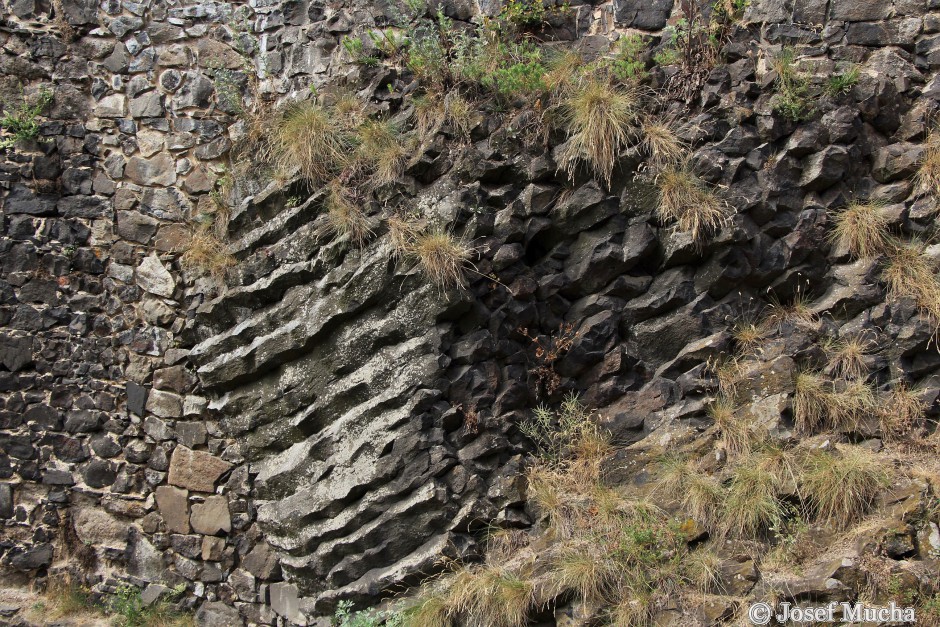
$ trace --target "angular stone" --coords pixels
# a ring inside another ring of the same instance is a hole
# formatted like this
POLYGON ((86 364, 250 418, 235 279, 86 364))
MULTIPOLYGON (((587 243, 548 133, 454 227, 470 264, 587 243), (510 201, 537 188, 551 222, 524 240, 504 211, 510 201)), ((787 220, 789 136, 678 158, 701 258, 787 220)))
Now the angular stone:
POLYGON ((143 427, 145 433, 158 442, 166 440, 172 439, 174 435, 173 429, 162 420, 152 415, 149 415, 145 418, 143 427))
POLYGON ((825 189, 838 182, 842 179, 849 164, 849 155, 847 150, 840 146, 829 146, 823 150, 808 157, 805 161, 800 185, 809 191, 817 191, 825 189))
POLYGON ((134 382, 126 382, 126 388, 127 400, 126 404, 128 411, 139 416, 143 416, 148 394, 148 389, 134 382))
POLYGON ((197 503, 192 506, 191 525, 194 531, 206 535, 216 535, 231 532, 231 517, 227 497, 222 495, 207 497, 203 503, 197 503))
POLYGON ((162 264, 156 255, 146 256, 137 269, 137 282, 140 287, 147 292, 168 298, 172 297, 176 287, 174 279, 170 273, 162 264))
POLYGON ((202 540, 201 553, 201 558, 205 561, 220 561, 223 557, 225 545, 225 539, 213 536, 204 536, 202 540))
MULTIPOLYGON (((183 402, 182 397, 174 393, 156 390, 152 390, 148 399, 146 409, 150 412, 161 418, 180 418, 182 415, 182 408, 183 402)), ((161 435, 167 435, 169 431, 163 430, 159 430, 161 435)))
POLYGON ((214 492, 216 481, 225 473, 231 469, 232 464, 203 451, 194 451, 184 446, 177 446, 174 450, 171 459, 168 480, 170 484, 201 492, 214 492))
POLYGON ((223 67, 227 69, 239 69, 244 65, 244 60, 242 56, 230 46, 220 41, 215 40, 208 37, 203 37, 198 40, 196 47, 196 51, 199 67, 223 67))
POLYGON ((873 176, 879 183, 886 183, 896 180, 910 177, 917 171, 923 151, 923 146, 907 143, 897 143, 882 148, 875 154, 873 166, 873 176))
MULTIPOLYGON (((204 422, 199 421, 195 422, 177 422, 176 429, 177 440, 185 446, 192 448, 206 443, 207 437, 207 430, 204 422)), ((184 414, 185 412, 185 402, 184 404, 184 414)))
POLYGON ((125 175, 134 183, 144 186, 156 185, 163 186, 172 186, 176 180, 175 165, 173 159, 165 153, 161 153, 149 159, 136 156, 129 159, 125 168, 125 175))
POLYGON ((266 541, 262 540, 242 559, 242 567, 246 569, 255 577, 262 580, 270 580, 280 578, 280 566, 277 556, 266 541))
POLYGON ((195 614, 195 623, 197 627, 238 627, 244 625, 244 621, 236 609, 221 602, 216 601, 204 603, 195 614))
POLYGON ((13 486, 7 483, 0 483, 0 519, 10 519, 13 515, 13 486))
POLYGON ((300 619, 298 591, 296 585, 288 583, 277 583, 269 585, 269 602, 273 610, 279 615, 289 620, 295 620, 300 619))
POLYGON ((11 372, 17 372, 33 362, 32 350, 33 342, 32 337, 16 337, 3 334, 0 337, 0 362, 5 368, 11 372))
POLYGON ((151 217, 135 211, 118 211, 117 215, 118 227, 118 233, 122 238, 147 245, 155 234, 160 223, 159 221, 151 217))
POLYGON ((101 99, 94 108, 94 115, 103 118, 123 118, 126 114, 126 97, 122 94, 112 94, 101 99))
POLYGON ((141 593, 141 602, 146 607, 152 605, 159 600, 162 596, 170 591, 168 587, 161 584, 149 583, 141 593))
POLYGON ((52 563, 54 553, 52 545, 43 543, 29 547, 12 555, 9 559, 9 563, 15 570, 26 571, 47 567, 52 563))
POLYGON ((72 513, 72 517, 75 533, 79 540, 84 544, 99 547, 108 547, 123 550, 126 546, 128 527, 127 523, 96 507, 82 507, 72 513))
POLYGON ((164 521, 169 532, 173 533, 186 534, 190 533, 188 495, 186 490, 170 486, 158 486, 155 492, 155 497, 158 509, 164 521))
POLYGON ((135 118, 148 117, 158 117, 164 115, 164 109, 162 101, 162 97, 159 92, 151 91, 131 100, 130 105, 130 115, 135 118))

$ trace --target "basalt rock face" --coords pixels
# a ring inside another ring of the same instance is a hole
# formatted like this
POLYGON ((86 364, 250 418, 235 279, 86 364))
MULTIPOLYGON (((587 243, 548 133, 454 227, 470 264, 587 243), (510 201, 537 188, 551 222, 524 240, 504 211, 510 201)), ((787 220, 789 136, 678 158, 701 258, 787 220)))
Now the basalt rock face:
MULTIPOLYGON (((693 151, 691 165, 734 210, 729 220, 700 244, 654 216, 655 194, 635 148, 623 154, 609 188, 579 170, 572 181, 558 170, 559 134, 546 145, 522 142, 525 115, 493 114, 478 122, 467 142, 446 126, 413 160, 386 199, 452 231, 476 248, 466 290, 439 290, 413 261, 395 256, 379 204, 368 207, 374 232, 361 250, 322 235, 322 193, 294 180, 265 186, 239 179, 231 196, 230 247, 238 262, 219 285, 184 270, 178 259, 198 209, 208 203, 240 125, 230 93, 258 73, 260 92, 275 99, 342 83, 405 125, 410 112, 402 97, 416 86, 405 72, 357 66, 344 56, 340 39, 391 19, 376 8, 303 2, 7 2, 0 35, 2 71, 29 87, 54 86, 56 99, 42 120, 39 140, 4 149, 0 266, 0 584, 44 582, 68 568, 105 593, 128 581, 158 595, 181 582, 201 624, 301 624, 331 614, 341 598, 367 606, 439 569, 440 556, 473 558, 487 525, 526 528, 534 523, 520 472, 531 447, 517 428, 533 407, 578 392, 620 443, 701 445, 715 384, 705 362, 731 350, 733 325, 770 301, 805 294, 821 320, 812 328, 784 326, 747 368, 748 411, 780 441, 792 436, 793 379, 800 364, 819 353, 814 337, 866 335, 883 347, 867 364, 877 385, 901 379, 920 386, 935 417, 939 361, 931 348, 936 326, 907 299, 887 299, 876 261, 854 259, 829 243, 833 212, 857 197, 881 201, 893 232, 916 236, 933 226, 936 202, 910 182, 938 101, 937 13, 921 3, 754 2, 692 102, 669 105, 693 151), (848 60, 860 64, 860 80, 845 93, 820 98, 810 119, 796 124, 773 111, 767 59, 783 44, 800 45, 814 74, 823 77, 848 60)), ((591 52, 605 51, 622 28, 659 29, 676 10, 672 2, 619 2, 573 4, 574 22, 555 33, 591 52)), ((936 524, 919 505, 935 481, 885 497, 900 519, 871 534, 898 563, 936 564, 936 524)), ((842 595, 857 571, 838 566, 792 586, 796 596, 842 595)), ((629 452, 606 469, 610 482, 628 487, 641 483, 646 461, 629 452)), ((761 577, 753 560, 731 555, 722 568, 741 596, 761 577)), ((498 3, 445 2, 440 9, 457 20, 498 13, 498 3)), ((878 425, 863 424, 844 436, 878 448, 878 425)), ((663 86, 674 70, 659 68, 651 80, 663 86)))

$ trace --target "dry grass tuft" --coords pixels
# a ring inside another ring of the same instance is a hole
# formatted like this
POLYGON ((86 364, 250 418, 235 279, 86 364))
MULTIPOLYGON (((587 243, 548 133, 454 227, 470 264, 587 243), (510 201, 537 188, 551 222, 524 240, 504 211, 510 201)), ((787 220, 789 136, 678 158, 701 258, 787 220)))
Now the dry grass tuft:
POLYGON ((940 283, 936 277, 934 264, 925 253, 925 245, 917 240, 898 244, 891 249, 888 256, 888 261, 883 271, 883 278, 887 285, 890 298, 910 297, 915 301, 919 309, 940 323, 940 283))
POLYGON ((707 235, 718 229, 730 216, 732 212, 728 205, 724 202, 693 173, 689 169, 682 167, 670 167, 659 173, 655 179, 659 192, 659 203, 657 211, 660 220, 665 223, 675 222, 677 230, 689 233, 694 241, 698 243, 707 235))
POLYGON ((726 396, 720 396, 708 407, 708 412, 721 434, 723 444, 729 455, 745 454, 750 452, 754 445, 758 443, 762 435, 753 420, 747 415, 737 415, 734 402, 726 396))
POLYGON ((721 534, 741 538, 752 538, 778 525, 784 517, 783 505, 778 497, 780 482, 778 477, 761 463, 759 456, 746 460, 734 470, 720 526, 721 534))
POLYGON ((737 355, 744 356, 752 354, 756 352, 767 337, 768 331, 765 325, 752 318, 745 318, 735 322, 732 329, 732 334, 737 346, 737 355))
POLYGON ((236 264, 235 258, 228 251, 227 245, 209 228, 202 227, 193 231, 180 256, 180 263, 185 269, 205 275, 209 275, 218 279, 224 276, 226 270, 236 264))
POLYGON ((823 347, 827 354, 828 360, 827 369, 835 376, 850 379, 864 379, 868 373, 866 362, 866 357, 870 355, 874 346, 872 341, 860 334, 853 337, 841 338, 834 341, 830 340, 824 343, 823 347))
POLYGON ((641 126, 641 147, 648 158, 648 163, 653 172, 658 172, 679 166, 685 159, 688 152, 688 144, 678 136, 675 122, 665 119, 652 119, 644 122, 641 126))
POLYGON ((656 474, 657 480, 657 489, 667 498, 675 499, 687 514, 694 520, 707 528, 714 529, 725 500, 725 492, 719 480, 702 472, 692 460, 685 457, 671 455, 665 457, 659 462, 656 474))
POLYGON ((472 129, 479 123, 479 117, 476 111, 475 105, 457 92, 452 92, 445 97, 444 102, 445 115, 444 119, 458 137, 465 139, 469 139, 472 129))
POLYGON ((371 182, 375 187, 392 182, 400 175, 405 162, 406 153, 399 130, 391 121, 383 121, 367 120, 357 129, 360 140, 358 155, 359 162, 373 172, 371 182))
POLYGON ((806 497, 814 508, 819 519, 844 529, 857 520, 869 509, 878 493, 890 484, 890 476, 874 453, 858 447, 842 446, 836 454, 817 450, 808 456, 802 478, 802 488, 806 497))
POLYGON ((894 442, 907 441, 921 437, 924 423, 927 405, 922 399, 922 391, 916 388, 911 388, 906 384, 902 382, 893 387, 884 402, 880 403, 878 413, 881 433, 885 440, 894 442))
POLYGON ((794 415, 796 432, 804 434, 812 434, 825 424, 828 417, 830 385, 818 372, 807 370, 801 370, 795 377, 794 415))
POLYGON ((427 276, 437 285, 443 289, 453 287, 462 288, 466 286, 466 269, 474 249, 453 234, 441 229, 418 233, 409 245, 408 252, 417 258, 427 276))
POLYGON ((462 615, 475 624, 488 625, 495 627, 521 627, 525 625, 527 613, 532 601, 532 583, 515 572, 501 566, 484 565, 475 567, 465 567, 458 570, 449 581, 443 603, 450 615, 462 615))
POLYGON ((922 155, 917 173, 915 175, 915 183, 922 192, 936 195, 940 190, 940 132, 936 129, 932 129, 928 134, 924 146, 924 151, 922 155))
POLYGON ((413 115, 415 122, 415 129, 422 140, 427 140, 434 134, 443 122, 446 114, 446 110, 443 99, 431 94, 417 96, 412 100, 413 108, 413 115))
POLYGON ((272 130, 273 157, 276 165, 282 172, 289 172, 298 166, 302 176, 314 183, 323 183, 348 164, 354 152, 352 140, 336 110, 329 110, 311 101, 303 101, 288 106, 272 130))
POLYGON ((358 247, 362 247, 372 234, 367 217, 363 209, 350 198, 345 188, 338 181, 333 181, 329 186, 324 205, 327 211, 324 231, 331 236, 339 239, 343 239, 358 247))
POLYGON ((871 387, 863 381, 841 381, 837 389, 827 395, 826 399, 828 403, 827 412, 830 418, 832 428, 841 431, 855 431, 862 420, 875 412, 876 407, 875 396, 871 387))
POLYGON ((819 316, 812 311, 810 298, 805 290, 797 289, 789 303, 784 303, 776 294, 771 297, 764 322, 770 328, 777 328, 784 324, 792 324, 799 327, 812 328, 819 322, 819 316))
POLYGON ((573 50, 566 50, 552 55, 548 59, 546 65, 547 69, 543 77, 543 83, 551 92, 564 93, 574 86, 584 66, 584 60, 579 51, 573 50))
POLYGON ((829 237, 835 246, 848 250, 851 255, 857 258, 877 257, 889 251, 893 239, 888 231, 889 221, 881 206, 875 203, 864 203, 854 202, 834 216, 835 227, 829 237))
POLYGON ((596 542, 574 541, 564 545, 552 562, 550 577, 553 591, 556 595, 572 590, 583 603, 597 602, 609 596, 617 584, 619 577, 619 564, 602 553, 602 547, 596 542))
POLYGON ((639 96, 634 89, 616 86, 595 79, 591 79, 568 92, 561 104, 562 119, 567 129, 569 139, 561 159, 565 169, 572 176, 579 162, 584 161, 591 167, 595 174, 610 184, 613 171, 621 151, 627 147, 636 134, 640 105, 639 96))

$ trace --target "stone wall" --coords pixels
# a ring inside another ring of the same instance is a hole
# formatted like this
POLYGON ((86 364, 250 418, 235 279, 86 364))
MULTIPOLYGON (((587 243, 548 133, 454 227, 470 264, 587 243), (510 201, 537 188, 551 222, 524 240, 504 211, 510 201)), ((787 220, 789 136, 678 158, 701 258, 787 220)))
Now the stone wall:
MULTIPOLYGON (((704 250, 654 220, 633 178, 631 156, 610 191, 581 177, 557 203, 564 181, 550 153, 522 150, 503 119, 476 128, 472 147, 442 137, 409 168, 394 201, 416 207, 475 242, 479 276, 466 294, 440 294, 412 267, 387 261, 388 238, 382 228, 362 252, 324 243, 315 235, 321 197, 290 203, 303 188, 296 182, 225 181, 228 151, 243 129, 237 113, 259 99, 277 100, 338 82, 355 88, 379 109, 404 118, 400 94, 410 87, 398 72, 358 67, 342 53, 341 37, 390 20, 381 7, 307 2, 106 2, 6 0, 0 31, 0 69, 6 106, 47 86, 55 94, 38 139, 4 152, 0 269, 0 564, 6 584, 40 581, 70 569, 104 592, 122 583, 185 584, 203 624, 297 622, 331 612, 339 597, 373 605, 382 594, 433 570, 440 554, 472 555, 484 524, 530 525, 518 472, 527 445, 514 426, 538 398, 533 345, 518 329, 546 339, 569 323, 579 340, 556 366, 563 383, 553 398, 572 390, 610 417, 610 427, 626 441, 699 424, 705 396, 687 373, 727 344, 727 318, 771 288, 784 296, 808 279, 819 307, 847 326, 877 324, 897 347, 884 370, 936 388, 927 325, 910 306, 894 306, 863 285, 872 272, 826 250, 825 213, 854 197, 879 197, 896 208, 895 228, 918 232, 930 226, 933 205, 908 182, 928 115, 937 107, 938 13, 928 2, 752 2, 729 50, 728 65, 715 68, 687 117, 698 171, 724 188, 738 214, 704 250), (797 44, 820 76, 848 63, 861 63, 862 79, 850 94, 825 104, 816 119, 797 126, 772 114, 764 73, 768 51, 782 43, 797 44), (239 263, 221 282, 183 270, 177 257, 215 191, 232 207, 231 248, 239 263)), ((671 2, 574 3, 575 24, 558 35, 599 51, 624 28, 660 31, 675 10, 671 2)), ((498 12, 494 3, 445 2, 441 8, 457 20, 498 12)))

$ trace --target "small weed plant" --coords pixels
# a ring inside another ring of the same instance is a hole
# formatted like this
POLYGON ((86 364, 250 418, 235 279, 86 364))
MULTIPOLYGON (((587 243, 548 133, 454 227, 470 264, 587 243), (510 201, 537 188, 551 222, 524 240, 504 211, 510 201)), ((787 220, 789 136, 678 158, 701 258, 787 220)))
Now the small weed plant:
POLYGON ((39 118, 53 101, 54 97, 52 91, 43 88, 35 98, 29 98, 24 95, 21 103, 14 107, 6 110, 0 121, 0 128, 4 132, 0 138, 0 148, 10 148, 18 143, 38 139, 40 132, 40 125, 39 118))

